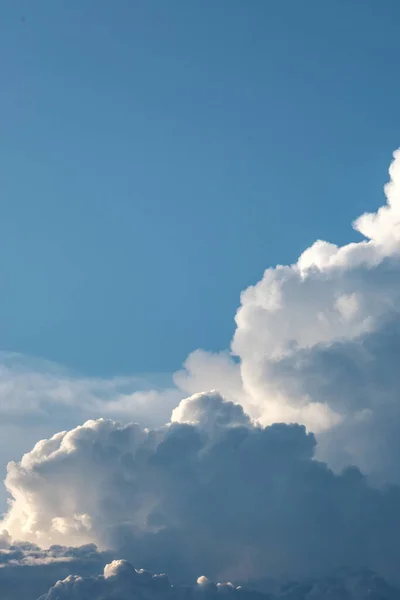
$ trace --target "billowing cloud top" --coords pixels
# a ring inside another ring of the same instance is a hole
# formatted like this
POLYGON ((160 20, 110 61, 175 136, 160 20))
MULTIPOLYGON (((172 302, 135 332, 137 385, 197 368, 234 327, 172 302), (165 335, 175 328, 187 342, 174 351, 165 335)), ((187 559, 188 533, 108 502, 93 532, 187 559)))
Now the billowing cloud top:
POLYGON ((242 293, 241 304, 236 316, 237 327, 232 343, 232 352, 239 360, 234 361, 228 354, 215 355, 201 351, 194 352, 186 361, 185 369, 174 376, 178 386, 188 393, 197 392, 199 386, 218 389, 226 398, 242 404, 250 415, 265 425, 279 421, 303 423, 318 435, 318 455, 336 469, 355 463, 378 482, 400 481, 400 468, 396 457, 399 450, 397 433, 399 424, 398 393, 400 382, 396 358, 400 348, 400 151, 396 151, 390 170, 390 182, 384 187, 388 203, 375 213, 363 215, 354 222, 354 228, 367 239, 340 247, 324 241, 317 241, 301 255, 295 264, 267 269, 259 282, 242 293))

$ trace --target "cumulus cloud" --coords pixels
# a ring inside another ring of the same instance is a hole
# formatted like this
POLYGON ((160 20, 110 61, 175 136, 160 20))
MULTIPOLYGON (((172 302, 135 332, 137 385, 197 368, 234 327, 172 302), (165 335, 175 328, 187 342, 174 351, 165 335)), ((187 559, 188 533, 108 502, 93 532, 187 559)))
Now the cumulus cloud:
POLYGON ((265 425, 277 422, 300 422, 316 434, 319 442, 318 455, 337 470, 350 462, 358 465, 377 481, 400 481, 400 476, 391 458, 396 452, 391 450, 398 420, 396 370, 393 361, 399 325, 400 288, 397 284, 400 274, 400 151, 396 151, 389 172, 391 181, 385 186, 386 204, 373 213, 363 215, 354 221, 354 229, 365 238, 340 247, 330 242, 318 240, 305 250, 295 264, 268 268, 259 282, 244 291, 236 317, 236 328, 230 350, 214 354, 198 349, 188 357, 183 368, 174 375, 175 386, 151 388, 137 380, 91 380, 75 378, 30 373, 29 377, 6 374, 7 390, 0 388, 0 412, 9 389, 12 397, 22 398, 20 402, 4 402, 8 406, 39 406, 42 414, 46 412, 49 398, 57 398, 57 406, 82 407, 81 419, 107 416, 128 421, 136 419, 148 426, 160 426, 183 397, 214 388, 226 398, 242 405, 249 416, 265 425), (387 441, 386 423, 392 424, 391 443, 387 441))
POLYGON ((116 560, 105 566, 103 574, 93 577, 70 576, 58 582, 43 596, 38 600, 107 600, 131 600, 135 598, 142 600, 175 600, 190 599, 216 600, 220 597, 231 600, 309 600, 321 598, 356 600, 399 600, 400 591, 370 572, 350 573, 335 573, 329 577, 317 580, 275 586, 274 593, 259 592, 229 583, 213 583, 203 576, 198 578, 196 584, 183 586, 171 585, 166 574, 156 575, 144 570, 136 570, 128 561, 116 560))
POLYGON ((168 578, 165 574, 155 575, 148 571, 135 569, 131 564, 123 560, 116 560, 105 566, 103 574, 96 577, 89 578, 75 577, 71 576, 62 581, 57 582, 41 600, 55 600, 70 599, 84 600, 90 596, 91 600, 109 599, 128 600, 135 598, 146 600, 163 600, 167 598, 179 600, 183 598, 199 597, 207 600, 222 595, 230 598, 263 599, 265 595, 254 592, 247 592, 230 584, 213 584, 204 577, 199 577, 196 585, 183 587, 171 585, 168 578))
POLYGON ((181 401, 179 405, 172 411, 171 422, 184 423, 195 425, 199 425, 202 429, 211 434, 215 433, 215 429, 223 427, 246 426, 250 425, 250 420, 247 414, 245 414, 241 405, 223 401, 221 395, 216 391, 208 393, 199 393, 181 401))
MULTIPOLYGON (((260 281, 242 293, 231 350, 213 354, 198 349, 188 357, 182 369, 174 375, 175 386, 155 389, 127 379, 89 380, 37 369, 1 368, 0 408, 9 422, 17 421, 24 405, 34 414, 45 415, 49 406, 78 407, 84 418, 103 414, 113 418, 89 420, 79 427, 66 423, 65 430, 37 443, 19 462, 9 463, 6 484, 11 500, 3 525, 12 539, 24 539, 41 546, 95 543, 153 571, 167 571, 176 582, 194 580, 200 572, 210 579, 256 579, 274 576, 307 578, 321 575, 344 565, 371 569, 398 582, 400 469, 397 458, 400 449, 397 357, 400 349, 400 151, 395 152, 385 190, 387 203, 375 213, 363 215, 354 221, 354 228, 364 239, 340 247, 320 239, 304 251, 295 264, 267 269, 260 281), (116 422, 114 418, 137 419, 152 429, 116 422)), ((98 578, 69 577, 49 592, 46 600, 88 593, 93 583, 93 597, 123 597, 118 581, 128 576, 136 582, 145 580, 128 563, 114 563, 98 578)), ((288 587, 282 594, 286 598, 349 597, 359 587, 352 578, 338 579, 332 588, 327 582, 288 587)), ((207 579, 200 579, 193 590, 212 589, 207 579)))
POLYGON ((45 550, 29 543, 10 544, 3 539, 3 547, 0 552, 0 587, 2 600, 131 600, 137 598, 144 600, 176 600, 191 599, 216 600, 221 597, 233 600, 313 600, 321 598, 356 600, 400 600, 400 590, 368 570, 355 571, 351 569, 342 569, 321 578, 314 578, 297 581, 264 580, 248 585, 228 582, 215 584, 204 576, 198 577, 196 583, 182 584, 170 583, 167 574, 154 574, 142 569, 136 569, 127 561, 114 559, 110 553, 100 552, 92 545, 78 548, 55 546, 45 550))
MULTIPOLYGON (((145 425, 154 426, 162 425, 169 417, 171 411, 185 394, 172 387, 168 388, 168 377, 153 374, 150 379, 144 376, 104 378, 84 377, 46 361, 29 358, 17 354, 0 353, 0 453, 3 462, 4 476, 6 463, 10 460, 17 459, 39 439, 48 437, 62 428, 72 428, 90 418, 105 416, 128 420, 137 419, 145 425)), ((2 488, 0 494, 0 510, 6 507, 6 498, 2 488)))
POLYGON ((389 171, 390 181, 385 187, 387 203, 375 213, 363 215, 354 221, 354 229, 366 239, 340 247, 320 239, 304 251, 295 264, 267 269, 259 282, 242 293, 240 306, 236 315, 236 328, 231 347, 231 353, 214 354, 201 351, 194 352, 175 376, 177 387, 193 394, 199 384, 205 389, 215 388, 221 391, 226 398, 243 405, 252 418, 265 425, 279 421, 303 423, 318 436, 318 455, 338 470, 349 463, 357 464, 377 482, 400 481, 400 472, 396 459, 398 451, 397 431, 400 425, 398 395, 399 384, 396 363, 400 341, 400 285, 400 151, 396 151, 389 171))
POLYGON ((6 485, 13 499, 3 526, 13 538, 26 539, 38 545, 95 543, 104 548, 113 548, 122 556, 155 571, 166 571, 176 580, 193 580, 200 572, 213 579, 256 579, 269 576, 305 577, 324 573, 344 565, 373 569, 385 576, 397 578, 400 557, 399 516, 400 489, 396 487, 381 491, 371 487, 357 468, 351 468, 336 476, 324 463, 314 460, 316 438, 301 425, 276 424, 265 427, 252 423, 239 407, 214 394, 196 394, 175 411, 175 421, 159 429, 149 430, 108 420, 89 421, 82 426, 40 442, 17 463, 9 464, 6 485))

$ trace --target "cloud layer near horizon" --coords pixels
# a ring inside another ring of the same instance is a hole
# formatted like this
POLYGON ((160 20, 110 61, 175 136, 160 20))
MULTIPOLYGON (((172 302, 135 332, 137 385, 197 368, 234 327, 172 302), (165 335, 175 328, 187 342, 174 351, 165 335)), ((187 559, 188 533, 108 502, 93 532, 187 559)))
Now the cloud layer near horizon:
POLYGON ((63 580, 69 576, 77 574, 81 576, 95 576, 104 568, 105 564, 113 560, 113 555, 109 552, 99 552, 95 546, 91 545, 78 548, 55 546, 44 550, 30 543, 14 543, 6 536, 0 536, 0 588, 1 600, 34 600, 44 593, 59 580, 63 580))
POLYGON ((154 574, 142 569, 136 569, 127 561, 114 559, 110 553, 101 553, 93 546, 74 548, 55 546, 45 551, 28 544, 9 546, 0 551, 0 587, 2 600, 130 600, 134 599, 145 600, 214 600, 221 598, 228 600, 315 600, 319 598, 328 598, 332 600, 400 600, 400 590, 368 570, 341 569, 321 578, 311 578, 301 581, 264 580, 247 585, 240 585, 228 582, 215 584, 204 576, 197 577, 197 581, 185 584, 170 581, 166 574, 154 574))
POLYGON ((272 593, 259 592, 229 583, 213 583, 203 576, 199 577, 195 585, 185 586, 171 585, 166 575, 153 575, 150 571, 136 570, 128 561, 116 560, 105 566, 103 574, 88 578, 70 576, 53 587, 40 600, 114 600, 131 600, 135 598, 142 600, 216 600, 221 597, 228 600, 312 600, 318 598, 329 598, 333 600, 365 600, 399 600, 400 592, 370 572, 353 573, 335 573, 328 578, 307 581, 301 584, 293 583, 278 588, 272 593))

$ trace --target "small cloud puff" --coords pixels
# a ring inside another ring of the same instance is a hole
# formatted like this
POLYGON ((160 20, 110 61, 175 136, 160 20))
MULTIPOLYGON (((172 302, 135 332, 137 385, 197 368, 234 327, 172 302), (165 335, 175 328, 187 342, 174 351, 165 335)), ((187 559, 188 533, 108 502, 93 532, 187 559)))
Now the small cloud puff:
POLYGON ((192 396, 181 401, 179 405, 172 411, 171 422, 184 423, 193 425, 197 425, 203 430, 212 434, 216 428, 223 427, 246 426, 250 425, 250 420, 248 416, 244 411, 241 405, 230 402, 224 402, 220 394, 216 391, 212 391, 208 393, 199 393, 192 396))

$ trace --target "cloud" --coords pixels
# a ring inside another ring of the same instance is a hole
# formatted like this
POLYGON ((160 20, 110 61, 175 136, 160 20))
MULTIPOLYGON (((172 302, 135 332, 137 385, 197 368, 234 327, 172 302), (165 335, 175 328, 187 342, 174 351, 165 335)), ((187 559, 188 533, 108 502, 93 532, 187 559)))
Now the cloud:
MULTIPOLYGON (((400 476, 398 431, 400 427, 398 358, 400 349, 400 151, 396 151, 390 170, 390 182, 385 188, 387 203, 375 213, 363 215, 354 221, 354 230, 365 238, 341 247, 319 240, 304 251, 295 264, 267 269, 260 281, 242 293, 231 350, 213 354, 199 349, 188 357, 182 369, 174 374, 174 384, 154 386, 138 378, 93 379, 74 376, 47 365, 27 367, 14 359, 0 360, 0 410, 7 424, 20 424, 26 409, 33 423, 54 422, 56 412, 65 430, 37 443, 19 462, 10 462, 5 483, 12 500, 3 524, 13 539, 25 539, 41 546, 55 544, 74 546, 93 542, 153 571, 167 571, 175 581, 193 581, 200 572, 213 579, 258 579, 270 576, 314 578, 347 564, 357 569, 370 568, 398 582, 400 476), (73 419, 91 417, 82 427, 68 421, 72 409, 73 419), (139 419, 145 427, 124 422, 139 419), (111 419, 97 419, 99 413, 111 419)), ((307 587, 307 593, 351 594, 342 582, 333 588, 307 587)), ((85 584, 72 576, 60 590, 99 582, 99 591, 109 577, 100 576, 85 584)), ((284 597, 296 599, 302 590, 292 587, 284 597)), ((133 569, 123 566, 135 578, 133 569)))
POLYGON ((13 543, 4 536, 0 541, 0 588, 2 600, 34 600, 45 593, 56 581, 64 579, 70 575, 75 574, 82 576, 95 576, 113 557, 111 553, 99 552, 94 545, 83 546, 78 548, 54 546, 44 550, 35 545, 26 543, 13 543))
POLYGON ((51 419, 52 423, 57 415, 62 418, 72 410, 79 419, 84 415, 97 415, 107 412, 117 416, 132 416, 141 417, 151 425, 162 424, 169 415, 171 410, 182 396, 176 389, 165 387, 168 377, 155 374, 148 376, 122 376, 107 378, 84 377, 48 361, 34 359, 17 354, 2 352, 0 356, 0 413, 3 421, 20 425, 28 416, 39 424, 51 419), (150 411, 148 407, 156 402, 158 411, 150 411), (152 387, 158 382, 157 388, 152 387), (162 413, 157 417, 158 412, 162 413))
POLYGON ((134 598, 146 600, 180 600, 184 597, 188 600, 194 599, 215 600, 222 597, 228 600, 311 600, 317 598, 360 600, 368 597, 371 600, 399 600, 400 591, 370 572, 352 573, 335 573, 328 578, 278 586, 274 594, 259 592, 229 583, 213 583, 203 576, 198 578, 196 584, 183 586, 171 585, 166 574, 155 575, 150 572, 136 569, 128 562, 121 560, 116 560, 105 566, 103 574, 93 577, 70 576, 54 585, 40 600, 85 600, 90 597, 90 600, 130 600, 134 598))
POLYGON ((363 215, 354 221, 354 229, 365 238, 340 247, 332 243, 318 240, 303 252, 295 264, 267 269, 260 281, 243 292, 236 316, 236 328, 230 350, 213 354, 200 349, 189 355, 182 369, 173 374, 174 384, 153 386, 142 378, 88 379, 71 376, 53 367, 22 369, 3 367, 3 387, 0 383, 0 412, 4 406, 5 419, 10 419, 13 412, 31 411, 43 421, 50 412, 53 426, 64 420, 69 429, 84 419, 104 416, 125 421, 137 420, 151 427, 161 426, 182 398, 205 390, 216 389, 227 399, 242 405, 249 416, 264 425, 280 422, 303 424, 317 435, 319 456, 337 470, 352 462, 378 482, 400 481, 400 475, 393 459, 397 451, 395 433, 398 420, 396 368, 393 359, 399 331, 400 288, 397 284, 400 273, 400 151, 396 151, 390 169, 390 182, 385 186, 386 204, 373 213, 363 215), (387 438, 389 424, 393 433, 387 438))
POLYGON ((172 411, 171 422, 191 424, 199 426, 203 430, 212 435, 218 433, 218 429, 222 427, 249 426, 251 422, 248 416, 244 412, 242 406, 229 402, 223 402, 221 395, 216 391, 208 393, 199 393, 185 399, 172 411))
POLYGON ((354 221, 354 229, 366 239, 339 247, 332 243, 318 240, 303 252, 295 264, 267 269, 260 281, 243 292, 236 316, 236 329, 229 352, 216 354, 198 351, 189 356, 183 370, 174 375, 178 388, 190 393, 203 389, 217 388, 228 399, 241 404, 252 418, 265 425, 280 421, 301 423, 317 434, 318 446, 317 454, 337 470, 348 464, 356 464, 376 482, 400 482, 400 471, 396 459, 399 449, 397 431, 400 425, 398 402, 399 383, 396 362, 400 345, 400 191, 400 151, 396 151, 389 171, 391 180, 385 187, 387 203, 375 213, 363 215, 354 221))
MULTIPOLYGON (((9 353, 0 353, 0 452, 3 462, 5 476, 5 466, 7 462, 18 458, 31 447, 39 439, 46 438, 62 428, 72 428, 90 418, 105 416, 127 420, 138 419, 145 425, 158 426, 166 422, 172 410, 185 395, 172 386, 169 390, 167 377, 162 375, 122 377, 117 377, 106 379, 80 376, 49 362, 9 353)), ((5 494, 0 490, 0 509, 5 508, 5 494)))
POLYGON ((113 600, 131 600, 137 598, 144 600, 174 600, 191 599, 216 600, 221 597, 232 600, 314 600, 318 598, 334 598, 352 600, 361 600, 367 597, 371 600, 399 600, 400 591, 369 570, 356 571, 349 569, 342 569, 321 578, 296 581, 265 580, 243 585, 238 582, 214 583, 204 576, 198 577, 195 583, 184 584, 170 583, 167 574, 154 574, 142 569, 135 569, 127 560, 114 560, 111 553, 101 553, 92 544, 78 548, 57 546, 44 550, 32 544, 22 543, 12 545, 3 539, 0 555, 0 587, 2 600, 113 600))
POLYGON ((57 583, 41 600, 57 600, 73 598, 77 600, 84 600, 90 596, 91 600, 109 599, 128 600, 132 598, 140 598, 148 600, 166 599, 175 600, 180 600, 183 596, 187 598, 196 597, 204 598, 206 600, 222 595, 227 598, 264 599, 265 595, 236 588, 231 583, 214 585, 203 576, 198 578, 196 585, 183 587, 170 584, 168 577, 164 574, 156 575, 144 570, 137 570, 129 563, 123 560, 116 560, 105 566, 103 574, 96 577, 89 578, 75 577, 71 576, 57 583))
POLYGON ((25 539, 43 546, 49 544, 77 545, 92 542, 104 548, 110 547, 123 557, 154 571, 166 571, 177 581, 193 580, 200 572, 213 579, 256 579, 271 576, 307 577, 322 574, 344 565, 360 568, 368 567, 387 577, 398 578, 400 543, 398 539, 400 488, 381 490, 371 487, 357 468, 351 468, 338 475, 314 458, 316 439, 303 426, 280 424, 264 427, 252 423, 240 409, 213 393, 194 395, 174 411, 175 421, 157 430, 142 429, 138 424, 122 425, 110 420, 89 421, 82 426, 40 442, 17 463, 9 464, 6 485, 13 499, 3 525, 14 539, 25 539))

